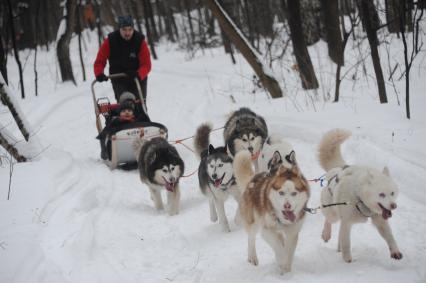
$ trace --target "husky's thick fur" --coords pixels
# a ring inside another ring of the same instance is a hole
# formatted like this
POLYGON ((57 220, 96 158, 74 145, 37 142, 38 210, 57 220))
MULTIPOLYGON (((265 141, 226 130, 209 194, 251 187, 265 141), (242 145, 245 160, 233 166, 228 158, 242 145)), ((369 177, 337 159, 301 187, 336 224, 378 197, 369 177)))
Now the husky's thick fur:
POLYGON ((233 113, 227 121, 224 127, 224 138, 225 144, 229 151, 229 152, 233 157, 239 151, 245 149, 250 151, 253 160, 257 159, 260 153, 260 151, 268 135, 268 130, 264 119, 249 109, 243 107, 233 113))
MULTIPOLYGON (((228 221, 225 212, 224 204, 229 195, 233 196, 238 203, 241 193, 237 186, 233 172, 233 159, 228 155, 225 147, 220 147, 214 148, 209 141, 209 137, 212 127, 208 124, 202 124, 197 129, 194 141, 194 145, 197 153, 201 159, 198 171, 199 185, 202 192, 205 195, 209 198, 210 216, 211 221, 214 222, 219 218, 219 222, 222 226, 223 231, 229 232, 230 230, 228 221)), ((237 210, 236 221, 238 221, 239 212, 237 210)))
MULTIPOLYGON (((298 239, 298 235, 303 223, 306 205, 310 195, 309 185, 297 165, 287 168, 283 165, 278 165, 276 172, 262 172, 254 175, 251 162, 251 154, 247 151, 241 151, 235 156, 234 163, 234 171, 239 187, 244 190, 240 204, 240 213, 248 235, 248 261, 254 265, 258 265, 258 260, 255 247, 255 241, 257 232, 261 229, 263 238, 271 247, 275 253, 276 260, 282 272, 287 272, 291 271, 294 254, 298 239)), ((279 160, 274 160, 274 162, 279 162, 279 160)))
POLYGON ((295 152, 290 144, 277 135, 272 136, 268 137, 264 144, 259 157, 258 162, 259 168, 259 172, 274 172, 281 164, 287 168, 291 169, 292 167, 296 165, 295 156, 295 152))
POLYGON ((134 145, 135 152, 138 156, 138 167, 141 181, 147 185, 150 191, 153 202, 156 209, 163 209, 163 203, 161 195, 161 191, 165 188, 167 196, 167 210, 170 215, 178 214, 180 197, 179 181, 184 171, 184 163, 175 148, 167 142, 164 138, 157 137, 145 142, 141 139, 135 140, 134 145))
POLYGON ((350 236, 352 224, 366 222, 369 217, 387 243, 390 251, 390 256, 395 259, 401 259, 402 255, 396 243, 387 219, 392 216, 392 212, 397 206, 395 202, 398 192, 397 186, 390 177, 388 169, 385 167, 382 172, 372 168, 364 166, 348 166, 343 159, 341 153, 341 144, 350 136, 350 132, 342 129, 335 129, 326 133, 321 140, 319 147, 319 161, 324 170, 328 171, 326 177, 328 184, 321 192, 321 201, 322 205, 337 203, 347 202, 347 205, 332 206, 327 208, 323 208, 322 211, 326 218, 322 235, 323 240, 326 242, 331 238, 331 224, 340 220, 340 227, 338 245, 338 251, 341 251, 344 261, 348 262, 352 261, 350 236))

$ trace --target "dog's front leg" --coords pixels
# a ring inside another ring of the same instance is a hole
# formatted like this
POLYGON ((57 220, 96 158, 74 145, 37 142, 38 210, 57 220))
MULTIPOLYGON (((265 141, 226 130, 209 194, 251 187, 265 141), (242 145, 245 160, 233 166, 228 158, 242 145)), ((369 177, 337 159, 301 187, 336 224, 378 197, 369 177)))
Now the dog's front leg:
POLYGON ((209 202, 210 214, 210 218, 212 222, 216 222, 218 218, 215 205, 214 200, 214 196, 210 197, 209 198, 209 202))
POLYGON ((253 265, 257 266, 259 263, 257 256, 255 244, 257 231, 257 227, 254 225, 250 225, 247 230, 248 236, 248 259, 249 263, 253 264, 253 265))
POLYGON ((326 219, 324 223, 324 225, 322 233, 322 239, 325 241, 323 242, 327 242, 329 241, 331 237, 332 227, 332 223, 331 223, 326 219))
POLYGON ((282 271, 285 272, 290 272, 292 267, 292 264, 296 247, 298 242, 298 235, 299 231, 290 231, 285 235, 287 236, 285 242, 284 251, 285 249, 285 259, 283 263, 283 266, 282 271))
POLYGON ((221 198, 216 197, 214 200, 218 215, 219 219, 219 223, 220 223, 224 232, 230 232, 229 224, 227 219, 224 207, 224 200, 221 198))
POLYGON ((276 260, 282 272, 287 272, 286 267, 283 263, 285 262, 285 254, 284 243, 284 239, 282 234, 277 232, 275 229, 271 229, 265 228, 262 231, 262 236, 266 242, 270 245, 273 250, 274 251, 276 260))
POLYGON ((180 191, 179 186, 177 183, 173 192, 171 192, 167 191, 167 206, 168 214, 171 216, 175 215, 179 213, 180 191))
POLYGON ((373 217, 372 218, 372 222, 375 226, 382 237, 384 238, 388 245, 391 254, 391 258, 398 259, 396 260, 402 259, 402 253, 400 252, 392 233, 391 228, 387 220, 383 219, 382 215, 378 215, 373 217))
POLYGON ((350 235, 351 231, 352 223, 342 220, 340 225, 339 236, 339 249, 342 253, 343 260, 349 263, 352 261, 351 250, 351 244, 350 235))
POLYGON ((153 200, 155 208, 158 210, 162 210, 163 208, 163 204, 161 196, 161 191, 154 188, 149 187, 150 192, 151 196, 152 201, 153 200))

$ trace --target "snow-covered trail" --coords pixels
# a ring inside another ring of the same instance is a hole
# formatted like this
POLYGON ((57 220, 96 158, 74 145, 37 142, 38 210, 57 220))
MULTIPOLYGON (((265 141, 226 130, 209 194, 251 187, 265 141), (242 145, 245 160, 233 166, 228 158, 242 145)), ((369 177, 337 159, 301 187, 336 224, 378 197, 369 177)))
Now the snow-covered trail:
MULTIPOLYGON (((181 210, 179 215, 171 217, 163 211, 155 211, 146 186, 140 182, 137 171, 111 170, 100 161, 89 82, 75 89, 71 86, 61 94, 47 97, 51 100, 30 113, 30 119, 40 130, 39 135, 49 147, 41 161, 19 167, 15 177, 19 180, 20 172, 37 172, 32 184, 27 184, 28 189, 34 188, 35 192, 14 192, 13 200, 6 204, 26 211, 31 217, 22 217, 7 226, 8 232, 0 231, 0 242, 8 243, 0 257, 0 282, 267 282, 280 282, 284 279, 290 279, 294 282, 341 282, 342 278, 349 282, 425 282, 426 244, 424 236, 426 222, 419 220, 426 212, 426 194, 418 191, 426 181, 426 167, 407 158, 396 143, 395 148, 384 145, 380 135, 367 127, 368 122, 363 120, 355 122, 332 119, 329 113, 292 113, 283 111, 287 102, 282 101, 272 102, 256 96, 237 96, 239 104, 233 104, 228 95, 214 94, 230 85, 238 85, 239 78, 221 70, 225 57, 209 57, 187 62, 165 53, 160 61, 156 62, 148 84, 148 109, 152 119, 167 126, 171 140, 192 136, 200 123, 211 120, 216 128, 223 126, 230 111, 244 105, 264 116, 271 132, 282 134, 295 147, 298 161, 306 177, 311 180, 324 174, 316 159, 316 147, 322 133, 336 126, 348 127, 354 134, 344 147, 344 155, 349 163, 371 164, 380 167, 388 163, 401 191, 396 212, 390 221, 397 241, 404 256, 403 261, 393 261, 390 257, 385 243, 371 224, 355 225, 352 234, 354 263, 345 264, 337 252, 337 225, 330 243, 324 244, 320 238, 323 219, 321 214, 307 216, 300 237, 291 274, 281 276, 269 246, 259 237, 257 244, 260 266, 254 267, 247 262, 247 237, 245 231, 232 222, 237 205, 231 198, 226 204, 227 215, 231 225, 231 233, 223 233, 217 223, 210 223, 207 199, 199 192, 197 174, 181 180, 181 210), (33 208, 25 207, 25 194, 35 198, 33 208), (14 250, 20 251, 13 262, 6 261, 14 250), (25 171, 31 165, 33 171, 25 171)), ((186 175, 198 167, 197 157, 186 148, 176 145, 186 165, 186 175)), ((312 181, 310 206, 318 206, 320 186, 312 181)), ((97 86, 98 95, 110 93, 110 82, 97 86)), ((222 142, 222 131, 212 133, 212 143, 219 146, 222 142)), ((192 146, 190 139, 186 144, 192 146)))

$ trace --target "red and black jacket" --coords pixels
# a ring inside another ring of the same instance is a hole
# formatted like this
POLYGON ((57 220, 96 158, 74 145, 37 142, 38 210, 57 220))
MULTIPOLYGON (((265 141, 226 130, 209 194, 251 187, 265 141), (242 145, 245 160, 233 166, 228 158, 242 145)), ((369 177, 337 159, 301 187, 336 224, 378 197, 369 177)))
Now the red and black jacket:
POLYGON ((132 37, 128 42, 121 37, 119 30, 117 30, 109 34, 102 44, 98 52, 94 65, 94 70, 95 76, 102 74, 106 65, 107 59, 109 63, 109 74, 121 73, 129 71, 137 71, 139 78, 143 80, 146 78, 151 69, 151 63, 150 54, 144 35, 137 31, 135 31, 132 37))

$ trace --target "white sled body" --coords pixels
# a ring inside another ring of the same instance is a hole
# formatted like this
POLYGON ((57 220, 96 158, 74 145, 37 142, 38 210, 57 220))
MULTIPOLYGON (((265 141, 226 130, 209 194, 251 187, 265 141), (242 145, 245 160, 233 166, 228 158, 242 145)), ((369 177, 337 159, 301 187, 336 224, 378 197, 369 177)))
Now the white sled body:
POLYGON ((110 137, 111 147, 111 158, 107 163, 111 169, 115 169, 119 165, 128 163, 137 162, 133 146, 133 142, 135 138, 141 138, 149 140, 155 137, 162 137, 167 139, 167 129, 163 125, 156 123, 142 123, 146 125, 141 126, 139 125, 132 128, 120 130, 110 137))

